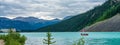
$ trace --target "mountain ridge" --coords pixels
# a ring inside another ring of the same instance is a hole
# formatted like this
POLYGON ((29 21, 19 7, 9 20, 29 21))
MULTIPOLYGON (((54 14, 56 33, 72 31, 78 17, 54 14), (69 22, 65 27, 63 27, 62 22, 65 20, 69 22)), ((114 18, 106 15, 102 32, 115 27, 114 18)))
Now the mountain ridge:
POLYGON ((40 19, 33 17, 17 17, 13 19, 11 19, 4 17, 0 17, 0 29, 4 29, 15 28, 15 29, 20 31, 21 29, 22 32, 27 31, 35 30, 35 29, 46 26, 54 24, 61 21, 62 20, 57 19, 51 20, 46 20, 40 19))

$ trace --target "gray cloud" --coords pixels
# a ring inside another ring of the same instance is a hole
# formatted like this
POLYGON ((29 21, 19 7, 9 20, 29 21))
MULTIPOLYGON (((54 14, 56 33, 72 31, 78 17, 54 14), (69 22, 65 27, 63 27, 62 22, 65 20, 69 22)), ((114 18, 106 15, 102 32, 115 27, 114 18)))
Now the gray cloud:
POLYGON ((93 8, 98 5, 100 5, 106 1, 104 0, 0 0, 0 16, 10 17, 11 18, 21 16, 32 16, 40 18, 48 19, 57 18, 62 18, 66 16, 75 15, 80 14, 78 13, 82 13, 93 8))

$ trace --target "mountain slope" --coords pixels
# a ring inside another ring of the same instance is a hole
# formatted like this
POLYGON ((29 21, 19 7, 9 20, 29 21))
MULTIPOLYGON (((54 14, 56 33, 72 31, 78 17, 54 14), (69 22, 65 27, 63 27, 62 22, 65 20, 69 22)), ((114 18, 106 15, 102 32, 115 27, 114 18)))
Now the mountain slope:
POLYGON ((44 22, 46 20, 36 18, 34 17, 17 17, 12 20, 17 20, 27 22, 31 24, 34 24, 40 22, 44 22), (32 21, 32 22, 31 23, 31 21, 32 21))
POLYGON ((4 17, 0 17, 0 29, 4 29, 8 28, 6 29, 11 28, 16 28, 18 30, 28 30, 32 29, 32 27, 29 23, 16 20, 12 20, 4 17))
POLYGON ((90 32, 97 32, 95 31, 100 32, 106 32, 111 31, 109 32, 115 31, 113 32, 117 31, 115 32, 120 31, 120 14, 118 14, 113 17, 109 19, 96 23, 88 27, 84 28, 85 31, 90 32))
POLYGON ((54 20, 47 20, 41 21, 37 23, 36 23, 32 26, 36 27, 36 29, 40 28, 51 25, 55 24, 61 21, 62 20, 56 19, 52 19, 54 20))
POLYGON ((69 19, 63 21, 54 25, 49 26, 42 28, 41 28, 36 31, 42 31, 40 32, 44 31, 43 32, 47 31, 58 32, 68 32, 66 31, 74 32, 78 31, 87 26, 89 26, 97 22, 107 19, 112 17, 120 11, 119 8, 120 10, 119 4, 120 6, 120 1, 118 0, 109 0, 107 1, 103 4, 103 5, 95 7, 95 8, 88 11, 82 14, 80 14, 69 19), (110 15, 109 17, 109 13, 113 13, 110 15), (110 12, 108 11, 111 10, 110 12), (106 15, 105 13, 106 11, 106 15))
POLYGON ((13 19, 9 19, 4 17, 0 17, 0 29, 5 29, 14 28, 20 31, 24 31, 22 32, 27 31, 32 31, 41 27, 43 27, 57 23, 61 21, 62 20, 57 19, 51 20, 46 20, 40 19, 33 17, 17 17, 13 19))

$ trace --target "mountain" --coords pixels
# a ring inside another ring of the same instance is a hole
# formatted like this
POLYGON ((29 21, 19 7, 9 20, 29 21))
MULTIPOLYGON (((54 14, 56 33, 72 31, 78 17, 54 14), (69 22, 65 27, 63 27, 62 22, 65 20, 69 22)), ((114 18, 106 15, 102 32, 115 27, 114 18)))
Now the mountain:
POLYGON ((60 20, 56 18, 57 19, 49 20, 40 19, 33 17, 17 17, 13 19, 16 20, 27 22, 33 26, 35 27, 35 29, 44 27, 50 25, 60 22, 60 20), (32 21, 32 22, 31 23, 31 21, 32 21))
POLYGON ((44 20, 39 22, 35 24, 34 23, 34 27, 36 27, 36 29, 41 28, 46 26, 55 24, 61 21, 62 20, 56 19, 52 19, 54 20, 44 20))
POLYGON ((118 14, 109 19, 102 21, 96 23, 92 25, 85 28, 83 29, 87 32, 97 32, 95 31, 100 32, 113 32, 111 31, 118 32, 119 31, 120 33, 120 14, 118 14))
POLYGON ((46 20, 36 18, 34 17, 17 17, 13 19, 16 20, 27 22, 31 24, 35 24, 40 22, 44 22, 46 20), (32 21, 32 22, 31 23, 31 21, 32 21))
POLYGON ((96 23, 97 22, 105 20, 110 18, 114 16, 118 13, 120 12, 120 1, 118 0, 109 0, 107 1, 103 4, 96 7, 95 8, 88 11, 84 13, 80 14, 76 15, 78 16, 73 16, 72 18, 65 20, 62 21, 56 24, 41 28, 37 29, 36 31, 44 32, 48 31, 55 32, 69 32, 67 31, 72 32, 74 32, 79 31, 85 27, 89 26, 96 23))
POLYGON ((41 27, 41 28, 46 26, 54 24, 59 22, 62 21, 58 19, 48 20, 39 19, 34 17, 17 17, 13 19, 9 19, 4 17, 0 17, 0 29, 3 29, 14 28, 20 31, 31 31, 37 29, 41 27))
POLYGON ((0 29, 12 28, 16 28, 18 30, 30 30, 32 27, 29 23, 16 20, 12 20, 4 17, 0 17, 0 29))

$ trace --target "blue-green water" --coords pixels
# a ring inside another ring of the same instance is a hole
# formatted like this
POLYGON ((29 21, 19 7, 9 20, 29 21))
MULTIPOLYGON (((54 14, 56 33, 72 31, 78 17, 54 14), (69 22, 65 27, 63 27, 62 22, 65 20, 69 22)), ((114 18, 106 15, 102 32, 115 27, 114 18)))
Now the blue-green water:
MULTIPOLYGON (((89 34, 88 36, 84 36, 85 40, 85 45, 120 45, 120 32, 85 32, 89 34)), ((56 43, 52 45, 71 45, 76 41, 82 37, 80 32, 52 32, 52 37, 56 39, 53 39, 57 42, 56 43)), ((28 38, 25 45, 46 45, 42 43, 44 38, 46 37, 46 33, 44 32, 35 32, 33 33, 21 33, 21 34, 26 36, 28 38)))

